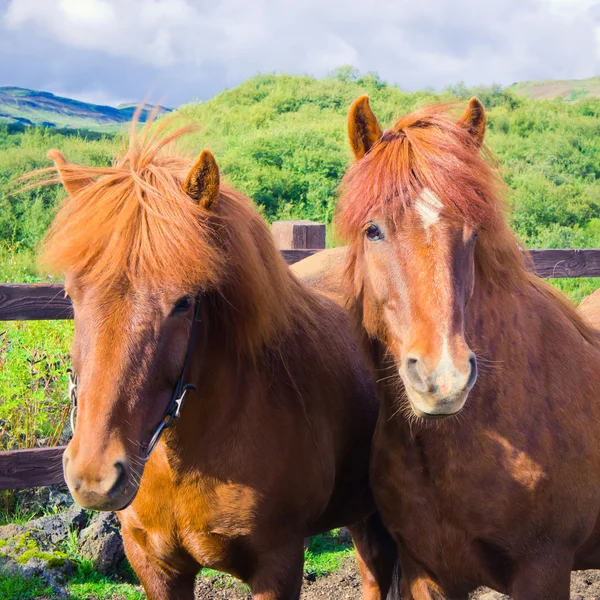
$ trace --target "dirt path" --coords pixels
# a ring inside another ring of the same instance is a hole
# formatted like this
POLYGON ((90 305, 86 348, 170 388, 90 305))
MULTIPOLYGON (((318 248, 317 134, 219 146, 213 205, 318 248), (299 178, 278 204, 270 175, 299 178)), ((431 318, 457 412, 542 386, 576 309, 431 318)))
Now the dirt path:
MULTIPOLYGON (((342 568, 329 576, 312 581, 304 581, 301 600, 361 600, 361 592, 360 579, 357 568, 353 560, 349 559, 344 564, 342 568)), ((600 571, 583 571, 573 573, 571 583, 571 600, 600 600, 600 571)), ((196 600, 248 600, 252 597, 239 586, 227 589, 223 588, 220 580, 214 581, 204 581, 199 584, 196 591, 196 600)), ((504 600, 509 597, 482 588, 471 596, 471 600, 504 600)))

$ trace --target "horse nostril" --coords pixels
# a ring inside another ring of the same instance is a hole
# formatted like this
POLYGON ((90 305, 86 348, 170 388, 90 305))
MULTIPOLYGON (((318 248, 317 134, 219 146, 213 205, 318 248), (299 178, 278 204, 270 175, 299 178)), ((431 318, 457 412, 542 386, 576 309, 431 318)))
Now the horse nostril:
POLYGON ((477 360, 474 354, 471 354, 469 359, 470 371, 469 377, 466 385, 466 389, 469 390, 473 387, 477 378, 477 360))
POLYGON ((117 461, 114 466, 117 473, 117 476, 114 483, 109 491, 109 496, 117 496, 122 492, 125 487, 127 483, 128 478, 127 473, 127 469, 124 463, 120 461, 117 461))
POLYGON ((428 391, 427 385, 423 378, 419 372, 419 360, 414 357, 408 357, 406 363, 406 370, 407 376, 412 386, 418 391, 424 393, 428 391))

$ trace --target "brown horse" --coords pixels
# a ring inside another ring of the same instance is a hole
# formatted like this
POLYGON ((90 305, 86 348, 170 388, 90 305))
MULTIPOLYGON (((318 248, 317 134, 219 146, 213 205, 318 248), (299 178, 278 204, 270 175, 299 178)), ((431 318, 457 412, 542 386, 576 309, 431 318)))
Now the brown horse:
POLYGON ((127 555, 150 599, 193 599, 195 576, 203 566, 225 571, 248 583, 255 599, 299 599, 303 570, 303 538, 349 523, 363 577, 365 599, 376 600, 386 597, 396 559, 396 546, 378 521, 368 481, 370 447, 378 410, 370 369, 363 359, 346 314, 330 300, 309 291, 293 277, 273 243, 269 229, 247 199, 222 183, 212 154, 204 150, 196 164, 176 155, 166 156, 158 152, 186 130, 151 136, 147 128, 141 136, 132 134, 129 150, 113 168, 91 168, 68 163, 57 150, 50 153, 68 195, 45 240, 44 263, 66 274, 66 291, 73 301, 75 316, 73 359, 78 411, 74 435, 64 455, 64 476, 76 501, 87 508, 119 511, 127 555), (163 437, 149 455, 165 424, 163 437))
MULTIPOLYGON (((424 108, 401 119, 383 133, 365 97, 355 101, 349 116, 350 141, 357 160, 345 177, 337 220, 338 228, 349 243, 345 281, 349 306, 373 341, 374 359, 382 374, 383 400, 374 443, 371 480, 378 506, 401 551, 404 599, 464 598, 476 587, 484 584, 520 600, 567 600, 571 569, 600 568, 600 345, 593 331, 561 295, 533 274, 504 217, 501 182, 493 164, 482 152, 486 118, 483 106, 474 98, 458 121, 444 105, 424 108)), ((341 255, 329 258, 337 273, 324 275, 317 258, 295 270, 334 295, 341 255)))
POLYGON ((589 323, 597 330, 600 331, 600 288, 592 294, 585 298, 578 307, 578 312, 586 318, 589 323))

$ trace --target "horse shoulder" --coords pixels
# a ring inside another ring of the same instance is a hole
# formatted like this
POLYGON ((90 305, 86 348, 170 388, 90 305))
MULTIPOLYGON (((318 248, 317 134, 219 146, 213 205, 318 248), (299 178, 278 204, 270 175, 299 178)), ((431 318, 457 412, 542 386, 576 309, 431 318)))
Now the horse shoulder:
POLYGON ((293 274, 306 285, 328 297, 338 304, 344 307, 346 300, 343 278, 347 256, 347 247, 339 247, 323 250, 290 266, 293 274))
POLYGON ((596 329, 600 331, 600 288, 582 301, 578 308, 579 313, 596 329))

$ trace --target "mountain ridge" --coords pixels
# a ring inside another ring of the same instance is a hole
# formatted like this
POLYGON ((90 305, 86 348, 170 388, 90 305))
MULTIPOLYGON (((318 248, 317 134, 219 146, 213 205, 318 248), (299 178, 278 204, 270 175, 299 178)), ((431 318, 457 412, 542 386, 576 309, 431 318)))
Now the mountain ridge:
MULTIPOLYGON (((121 105, 118 107, 89 103, 53 94, 49 92, 33 90, 14 86, 1 86, 0 91, 0 122, 11 124, 19 124, 25 126, 41 126, 63 128, 100 130, 120 128, 124 124, 131 121, 137 105, 133 103, 121 105)), ((145 105, 140 115, 140 121, 144 122, 153 106, 145 105)), ((163 114, 173 109, 158 105, 158 114, 163 114)))

